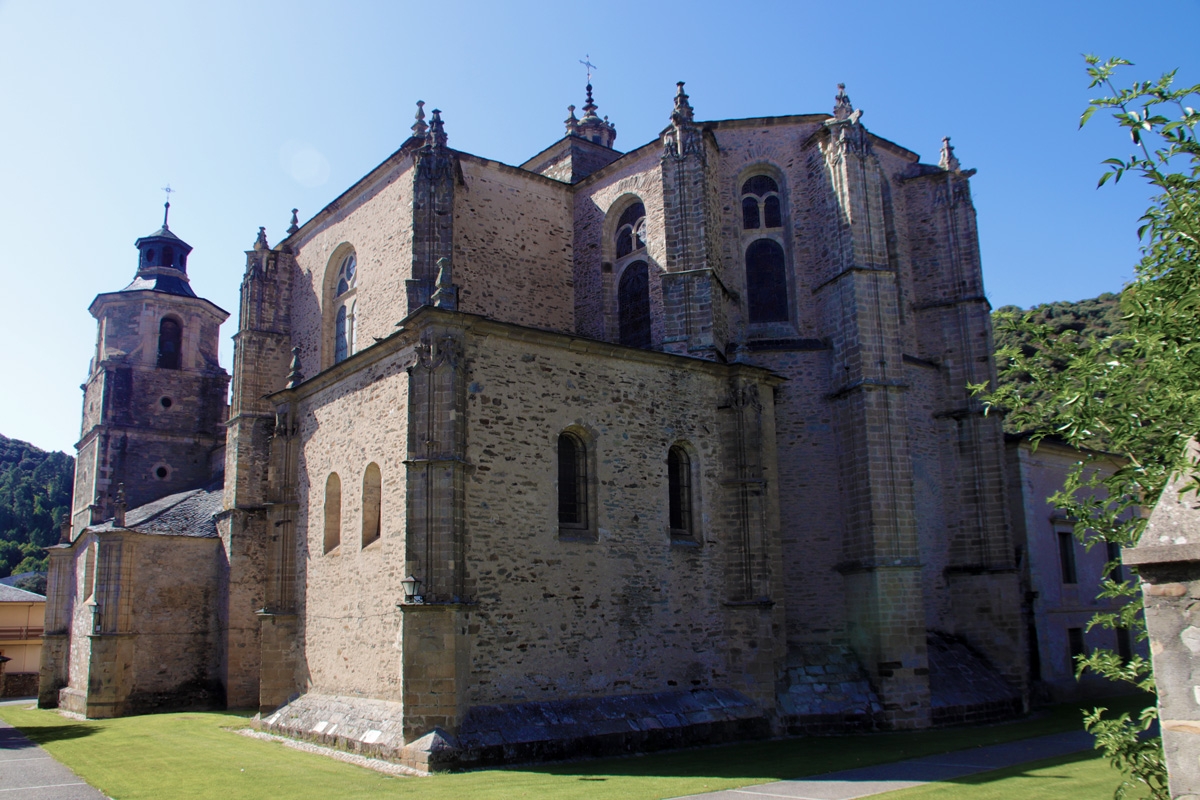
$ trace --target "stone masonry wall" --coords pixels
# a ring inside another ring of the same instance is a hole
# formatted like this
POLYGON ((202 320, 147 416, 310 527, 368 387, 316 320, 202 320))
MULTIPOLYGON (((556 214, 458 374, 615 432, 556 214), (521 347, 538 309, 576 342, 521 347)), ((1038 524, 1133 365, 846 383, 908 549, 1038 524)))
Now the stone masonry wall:
POLYGON ((471 668, 467 706, 705 687, 744 687, 748 665, 726 654, 757 649, 754 641, 729 639, 727 615, 753 613, 722 608, 725 591, 723 545, 731 534, 721 513, 723 469, 732 456, 720 448, 718 410, 727 390, 722 379, 680 361, 676 368, 589 352, 586 343, 571 350, 493 336, 469 342, 468 460, 475 467, 467 486, 468 573, 479 605, 471 613, 471 668), (595 541, 559 537, 556 498, 556 438, 568 427, 586 437, 594 476, 595 541), (700 543, 689 546, 672 543, 667 520, 666 457, 669 446, 683 440, 694 450, 699 475, 693 489, 700 543))
POLYGON ((453 279, 458 288, 459 310, 517 324, 569 333, 574 331, 574 312, 571 289, 572 219, 569 187, 495 163, 464 156, 459 158, 464 183, 455 193, 453 279))
POLYGON ((327 694, 361 696, 400 701, 399 613, 395 605, 404 597, 401 582, 405 563, 405 467, 408 381, 405 354, 395 354, 302 401, 298 410, 300 437, 299 478, 296 490, 299 507, 297 568, 305 578, 298 585, 306 663, 299 688, 327 694), (364 472, 373 461, 381 472, 381 537, 363 548, 362 544, 362 501, 364 472), (327 477, 335 471, 341 480, 341 544, 324 554, 324 499, 327 477))
POLYGON ((328 297, 328 282, 334 279, 343 256, 354 248, 358 271, 355 314, 355 350, 369 346, 375 337, 384 338, 395 332, 395 324, 407 315, 406 279, 411 278, 412 256, 412 157, 406 157, 393 168, 335 210, 334 214, 316 229, 291 243, 298 267, 291 316, 293 346, 299 347, 305 374, 310 377, 333 363, 332 340, 332 319, 321 316, 328 297))

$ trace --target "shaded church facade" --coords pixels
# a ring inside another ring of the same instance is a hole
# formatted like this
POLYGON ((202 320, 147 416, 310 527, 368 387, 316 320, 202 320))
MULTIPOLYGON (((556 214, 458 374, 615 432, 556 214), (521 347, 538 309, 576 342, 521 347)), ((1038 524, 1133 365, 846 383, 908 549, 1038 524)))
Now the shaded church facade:
POLYGON ((53 553, 41 702, 106 716, 186 704, 260 708, 263 727, 436 768, 816 730, 919 727, 1019 713, 1028 698, 1027 642, 1006 501, 1002 430, 965 387, 996 376, 969 179, 945 139, 936 165, 868 131, 842 88, 832 114, 699 122, 680 83, 668 126, 656 140, 624 154, 589 93, 580 119, 571 107, 564 137, 517 168, 451 149, 440 112, 419 110, 410 138, 387 160, 273 247, 263 231, 246 257, 228 410, 214 344, 222 311, 188 294, 180 263, 162 266, 163 232, 141 241, 138 280, 92 304, 102 338, 87 392, 72 533, 53 553), (154 625, 171 630, 179 657, 147 657, 154 625), (163 416, 180 402, 196 413, 163 416))

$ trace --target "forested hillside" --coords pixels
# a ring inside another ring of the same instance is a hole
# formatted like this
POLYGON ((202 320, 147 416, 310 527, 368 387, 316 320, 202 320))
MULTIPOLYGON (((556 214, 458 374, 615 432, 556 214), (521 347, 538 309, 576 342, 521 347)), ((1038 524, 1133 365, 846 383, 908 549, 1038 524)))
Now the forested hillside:
POLYGON ((0 435, 0 578, 15 573, 45 570, 46 560, 41 548, 58 542, 60 525, 69 515, 74 473, 74 459, 62 452, 47 453, 27 443, 0 435))
MULTIPOLYGON (((1073 302, 1063 301, 1036 306, 1031 309, 1035 322, 1048 326, 1055 336, 1070 336, 1091 333, 1101 337, 1120 332, 1124 328, 1117 294, 1105 293, 1096 298, 1073 302)), ((997 365, 1000 370, 1000 383, 1030 384, 1029 374, 1004 374, 1006 364, 1002 354, 1003 349, 1010 347, 1019 349, 1028 357, 1038 350, 1027 334, 1014 332, 1011 327, 1004 324, 1003 317, 1024 314, 1024 310, 1014 306, 1003 306, 993 311, 997 365)), ((1041 397, 1038 391, 1034 390, 1026 395, 1035 405, 1041 397)), ((1012 433, 1020 432, 1006 419, 1005 430, 1012 433)), ((1066 364, 1056 364, 1059 369, 1065 368, 1066 364)))

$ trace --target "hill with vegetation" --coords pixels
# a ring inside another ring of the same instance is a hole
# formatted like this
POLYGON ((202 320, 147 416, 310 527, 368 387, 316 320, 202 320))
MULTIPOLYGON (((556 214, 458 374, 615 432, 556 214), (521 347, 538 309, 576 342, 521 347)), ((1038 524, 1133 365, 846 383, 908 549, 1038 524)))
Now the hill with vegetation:
POLYGON ((74 458, 62 452, 46 452, 27 443, 0 435, 0 578, 19 573, 46 570, 46 558, 42 548, 58 542, 61 523, 67 520, 70 510, 74 472, 74 458))
MULTIPOLYGON (((1033 322, 1046 327, 1053 336, 1072 336, 1081 338, 1090 335, 1102 338, 1124 331, 1124 324, 1119 305, 1120 295, 1105 292, 1098 297, 1075 302, 1063 301, 1034 306, 1027 311, 1016 306, 1002 306, 993 312, 994 339, 1001 384, 1032 384, 1032 379, 1028 373, 1005 372, 1004 350, 1011 348, 1027 357, 1033 357, 1040 348, 1032 339, 1027 328, 1019 331, 1013 326, 1005 324, 1005 320, 1030 314, 1033 322)), ((1034 405, 1043 399, 1041 393, 1036 389, 1021 393, 1034 405)), ((1005 430, 1010 433, 1021 433, 1006 419, 1005 430)), ((1060 371, 1066 368, 1067 363, 1054 361, 1050 365, 1060 371)))

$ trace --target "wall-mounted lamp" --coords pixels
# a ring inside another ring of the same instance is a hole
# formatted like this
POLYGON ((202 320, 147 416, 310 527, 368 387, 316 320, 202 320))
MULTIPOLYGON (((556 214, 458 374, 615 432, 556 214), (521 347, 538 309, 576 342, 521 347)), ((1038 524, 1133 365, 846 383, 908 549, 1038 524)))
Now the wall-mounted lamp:
POLYGON ((410 575, 407 579, 402 580, 401 583, 404 593, 404 603, 409 604, 419 604, 423 603, 423 598, 419 593, 422 582, 414 576, 410 575))

